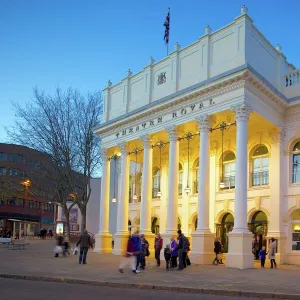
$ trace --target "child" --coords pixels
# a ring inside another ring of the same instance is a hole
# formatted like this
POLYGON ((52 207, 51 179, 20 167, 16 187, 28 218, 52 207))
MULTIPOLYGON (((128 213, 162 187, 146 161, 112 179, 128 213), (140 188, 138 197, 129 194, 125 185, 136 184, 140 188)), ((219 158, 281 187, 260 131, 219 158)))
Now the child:
POLYGON ((164 255, 166 263, 166 270, 169 271, 171 256, 170 246, 171 245, 167 244, 164 250, 164 255))
POLYGON ((261 261, 261 268, 264 268, 266 257, 267 253, 266 251, 266 247, 263 246, 259 253, 259 257, 261 261))

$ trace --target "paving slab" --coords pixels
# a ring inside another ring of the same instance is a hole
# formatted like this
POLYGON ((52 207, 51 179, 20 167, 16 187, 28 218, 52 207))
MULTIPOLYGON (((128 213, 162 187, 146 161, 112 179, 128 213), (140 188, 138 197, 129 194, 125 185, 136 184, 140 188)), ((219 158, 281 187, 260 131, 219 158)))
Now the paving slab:
POLYGON ((78 265, 78 256, 54 258, 53 251, 55 242, 50 240, 31 240, 28 249, 22 250, 10 250, 4 245, 0 245, 0 254, 1 258, 0 269, 1 277, 18 275, 36 280, 43 279, 68 280, 72 283, 78 283, 101 284, 108 286, 117 286, 153 289, 185 291, 185 292, 222 294, 239 296, 256 297, 261 296, 274 298, 274 294, 282 299, 300 299, 300 266, 288 265, 282 265, 275 269, 270 269, 268 261, 265 269, 260 269, 258 261, 254 269, 242 270, 231 269, 224 266, 207 265, 203 266, 192 265, 182 271, 166 271, 163 263, 161 267, 156 267, 154 259, 148 260, 146 270, 134 275, 129 268, 122 275, 118 271, 120 257, 111 255, 102 255, 89 251, 88 256, 88 265, 78 265))

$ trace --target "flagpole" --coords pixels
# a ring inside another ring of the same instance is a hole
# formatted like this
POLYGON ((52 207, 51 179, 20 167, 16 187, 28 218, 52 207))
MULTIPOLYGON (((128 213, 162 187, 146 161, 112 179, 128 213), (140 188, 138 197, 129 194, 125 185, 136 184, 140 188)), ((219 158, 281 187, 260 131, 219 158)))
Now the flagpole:
POLYGON ((169 31, 168 36, 167 51, 167 57, 168 55, 168 51, 169 53, 168 49, 170 34, 170 8, 168 8, 169 20, 169 31))

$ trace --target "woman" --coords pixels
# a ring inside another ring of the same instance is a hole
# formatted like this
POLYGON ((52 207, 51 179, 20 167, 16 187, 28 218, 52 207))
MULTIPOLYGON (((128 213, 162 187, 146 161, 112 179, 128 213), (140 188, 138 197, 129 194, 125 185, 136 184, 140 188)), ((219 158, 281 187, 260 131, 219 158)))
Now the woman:
POLYGON ((143 270, 145 270, 146 262, 146 256, 147 258, 150 254, 149 249, 149 244, 147 240, 145 238, 144 234, 141 234, 140 238, 142 247, 142 250, 140 256, 140 268, 143 270))
POLYGON ((214 258, 213 264, 223 264, 223 263, 219 261, 219 256, 221 252, 222 246, 220 242, 220 238, 218 237, 215 238, 214 247, 214 251, 216 255, 215 260, 214 258))
POLYGON ((173 268, 177 267, 178 250, 178 246, 177 242, 174 238, 173 236, 171 239, 170 247, 171 255, 171 268, 173 268))
POLYGON ((271 238, 271 241, 269 249, 269 258, 271 262, 271 268, 275 267, 276 269, 277 267, 277 265, 275 259, 277 244, 275 239, 273 238, 271 238))

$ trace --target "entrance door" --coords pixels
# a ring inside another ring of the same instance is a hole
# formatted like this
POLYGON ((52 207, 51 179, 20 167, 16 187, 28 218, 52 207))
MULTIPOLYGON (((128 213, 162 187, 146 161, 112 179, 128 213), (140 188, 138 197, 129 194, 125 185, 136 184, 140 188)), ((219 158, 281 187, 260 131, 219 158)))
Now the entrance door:
POLYGON ((152 222, 152 233, 154 234, 158 234, 159 232, 159 222, 157 218, 154 218, 152 222))
POLYGON ((268 226, 268 222, 267 217, 265 213, 261 211, 257 211, 253 216, 251 222, 250 224, 249 222, 249 229, 255 236, 259 238, 260 246, 260 250, 262 246, 266 246, 267 240, 268 226))
POLYGON ((223 216, 221 224, 217 224, 217 236, 220 237, 221 237, 221 241, 223 245, 224 249, 224 253, 227 253, 228 251, 228 233, 232 231, 234 224, 234 219, 232 215, 233 214, 228 213, 223 216))

